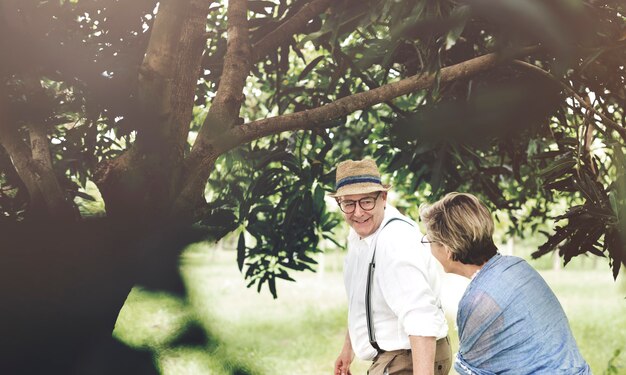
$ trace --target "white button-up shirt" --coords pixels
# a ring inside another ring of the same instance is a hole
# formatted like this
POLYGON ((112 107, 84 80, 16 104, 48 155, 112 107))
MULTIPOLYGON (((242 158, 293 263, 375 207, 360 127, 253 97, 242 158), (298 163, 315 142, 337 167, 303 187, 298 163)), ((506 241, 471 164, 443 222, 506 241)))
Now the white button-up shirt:
POLYGON ((369 263, 376 245, 376 262, 372 292, 372 311, 374 323, 375 338, 380 348, 387 351, 402 349, 410 349, 409 335, 418 336, 433 336, 439 339, 447 336, 448 328, 444 313, 441 307, 439 271, 430 250, 420 242, 422 235, 416 223, 388 204, 383 221, 377 231, 362 240, 352 228, 348 238, 348 251, 344 265, 344 280, 349 304, 348 323, 352 347, 357 357, 366 360, 373 359, 378 352, 370 345, 367 329, 365 306, 366 287, 369 263), (399 220, 395 220, 385 227, 386 223, 394 216, 410 222, 413 226, 399 220))

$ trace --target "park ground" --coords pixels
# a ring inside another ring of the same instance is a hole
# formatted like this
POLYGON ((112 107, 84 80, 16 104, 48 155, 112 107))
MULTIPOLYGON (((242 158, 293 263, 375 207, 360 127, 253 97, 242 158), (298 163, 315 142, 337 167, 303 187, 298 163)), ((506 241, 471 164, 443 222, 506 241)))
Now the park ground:
MULTIPOLYGON (((188 289, 189 301, 185 302, 171 295, 134 288, 121 312, 114 334, 128 345, 153 351, 155 363, 164 375, 211 374, 301 374, 305 375, 332 374, 334 361, 341 348, 346 326, 346 301, 341 272, 344 252, 330 251, 318 257, 318 271, 293 274, 297 282, 282 282, 278 284, 278 299, 274 299, 265 287, 258 293, 255 287, 249 289, 236 264, 236 252, 226 247, 207 244, 196 244, 187 249, 181 258, 181 271, 188 289), (210 339, 194 346, 176 346, 177 335, 194 322, 210 339)), ((625 280, 614 282, 605 260, 577 259, 563 269, 554 270, 550 258, 532 262, 555 292, 567 314, 575 337, 583 354, 595 374, 626 374, 626 284, 625 280)), ((460 277, 445 275, 444 279, 443 302, 449 320, 453 351, 459 347, 454 322, 456 304, 467 282, 460 277)), ((352 367, 353 375, 365 374, 368 363, 356 360, 352 367)))

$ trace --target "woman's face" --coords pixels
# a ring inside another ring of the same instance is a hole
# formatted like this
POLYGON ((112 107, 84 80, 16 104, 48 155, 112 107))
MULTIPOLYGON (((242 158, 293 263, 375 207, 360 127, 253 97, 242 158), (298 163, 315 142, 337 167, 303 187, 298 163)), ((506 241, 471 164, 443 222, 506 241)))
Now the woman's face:
POLYGON ((450 267, 453 261, 452 260, 451 253, 447 247, 440 242, 430 242, 430 247, 432 255, 440 262, 443 268, 446 273, 451 273, 450 267))

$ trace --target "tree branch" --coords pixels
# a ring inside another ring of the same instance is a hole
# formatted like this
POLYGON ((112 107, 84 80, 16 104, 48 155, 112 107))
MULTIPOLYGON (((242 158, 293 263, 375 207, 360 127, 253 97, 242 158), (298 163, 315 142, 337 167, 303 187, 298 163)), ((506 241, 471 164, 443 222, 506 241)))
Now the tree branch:
MULTIPOLYGON (((175 211, 187 215, 201 197, 202 190, 211 171, 211 166, 220 155, 242 144, 270 135, 288 131, 322 128, 329 127, 329 121, 412 92, 427 88, 433 85, 436 79, 435 73, 426 75, 417 75, 370 90, 345 97, 320 107, 304 111, 256 121, 229 129, 212 142, 201 143, 197 141, 195 146, 200 144, 186 161, 187 177, 184 187, 177 199, 175 211)), ((468 77, 492 68, 503 61, 502 57, 495 53, 491 53, 439 70, 441 84, 468 77)), ((524 56, 536 51, 539 47, 529 47, 520 50, 518 54, 509 57, 524 56)))
MULTIPOLYGON (((219 153, 225 152, 241 144, 270 135, 286 131, 302 130, 326 127, 327 122, 349 114, 415 91, 431 87, 436 79, 436 74, 419 74, 402 80, 384 85, 374 89, 344 97, 326 105, 305 111, 259 120, 233 128, 227 132, 217 145, 219 153)), ((458 64, 440 69, 440 82, 445 83, 465 78, 490 69, 503 62, 501 58, 497 53, 491 53, 458 64)), ((525 55, 534 51, 534 47, 525 48, 519 53, 525 55)))
POLYGON ((243 100, 243 90, 251 65, 250 59, 251 53, 247 17, 247 0, 229 0, 227 12, 228 19, 227 42, 227 48, 224 60, 224 67, 217 92, 191 151, 185 161, 185 167, 182 190, 174 203, 173 211, 183 217, 188 216, 190 209, 195 206, 210 172, 206 170, 199 174, 197 169, 199 165, 208 166, 215 161, 212 150, 211 141, 233 126, 238 117, 243 100))
MULTIPOLYGON (((29 200, 29 216, 55 217, 61 220, 75 218, 73 207, 66 199, 65 194, 54 172, 51 160, 47 136, 43 128, 36 126, 28 127, 31 145, 24 141, 17 128, 9 124, 4 98, 0 98, 0 144, 10 156, 12 164, 28 192, 29 200)), ((35 93, 42 89, 39 81, 30 76, 24 79, 28 93, 35 93)))
POLYGON ((237 118, 243 100, 242 91, 252 63, 258 61, 269 52, 286 43, 293 35, 303 31, 309 21, 322 12, 331 4, 333 0, 313 0, 304 6, 294 15, 250 48, 246 16, 247 6, 245 1, 235 1, 229 2, 228 11, 228 44, 224 62, 224 70, 220 79, 219 87, 208 114, 200 130, 189 159, 197 160, 193 154, 204 148, 210 139, 231 128, 237 118))
POLYGON ((255 44, 252 49, 253 51, 252 61, 258 61, 267 55, 270 51, 274 51, 278 47, 290 41, 293 35, 303 32, 309 21, 327 9, 333 0, 313 0, 305 5, 294 15, 283 23, 273 31, 255 44))
POLYGON ((598 116, 603 120, 606 127, 619 133, 623 141, 626 141, 626 129, 597 110, 587 101, 577 94, 575 90, 548 72, 532 64, 518 60, 514 60, 514 64, 539 74, 557 83, 568 93, 585 108, 598 116))
POLYGON ((40 172, 37 176, 37 180, 39 187, 45 198, 50 212, 57 214, 68 210, 70 206, 66 200, 65 193, 54 172, 51 157, 47 134, 41 126, 28 126, 31 144, 32 161, 40 172))
MULTIPOLYGON (((583 132, 583 138, 584 156, 588 164, 594 175, 597 175, 598 172, 593 162, 592 145, 594 139, 594 135, 596 127, 593 120, 592 111, 587 111, 586 115, 585 124, 583 132)), ((590 106, 593 106, 591 99, 588 94, 585 98, 586 103, 590 106)))
POLYGON ((227 14, 228 18, 227 43, 227 48, 224 60, 224 69, 221 76, 218 89, 207 116, 204 121, 192 150, 191 156, 210 139, 230 128, 238 118, 243 98, 242 91, 251 66, 250 59, 251 54, 247 21, 247 0, 229 0, 227 14))
POLYGON ((37 209, 45 206, 43 196, 37 183, 37 171, 32 170, 33 163, 31 155, 26 143, 22 139, 17 131, 8 122, 2 103, 0 103, 0 144, 6 151, 10 158, 14 168, 23 183, 29 195, 31 208, 37 209))
MULTIPOLYGON (((48 167, 41 161, 34 159, 30 150, 17 131, 5 123, 0 125, 0 143, 9 155, 14 168, 24 185, 28 193, 29 199, 29 214, 42 217, 50 216, 55 217, 60 220, 74 217, 73 209, 66 199, 63 191, 55 175, 51 165, 48 167)), ((36 135, 36 143, 41 142, 36 135)))
POLYGON ((159 11, 154 23, 144 59, 140 68, 139 81, 139 95, 142 123, 137 136, 137 146, 152 149, 157 148, 161 154, 168 153, 163 157, 178 161, 182 160, 192 117, 193 99, 200 70, 202 53, 206 44, 206 19, 211 0, 170 0, 160 2, 159 11))
POLYGON ((193 116, 194 96, 201 67, 202 54, 206 47, 206 37, 207 17, 212 0, 164 0, 159 3, 159 10, 153 23, 149 41, 138 75, 138 108, 132 120, 136 121, 137 137, 131 147, 121 155, 100 163, 95 173, 96 181, 107 206, 107 215, 128 218, 128 213, 149 215, 150 210, 162 212, 163 207, 169 207, 179 189, 181 171, 184 161, 189 129, 193 116))

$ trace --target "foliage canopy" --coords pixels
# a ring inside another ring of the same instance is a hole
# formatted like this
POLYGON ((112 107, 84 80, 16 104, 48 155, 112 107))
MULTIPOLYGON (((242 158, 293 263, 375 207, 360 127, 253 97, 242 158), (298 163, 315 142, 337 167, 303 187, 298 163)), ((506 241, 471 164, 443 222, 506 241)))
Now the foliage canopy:
POLYGON ((453 189, 479 193, 493 207, 509 212, 512 232, 535 227, 549 217, 552 203, 565 198, 570 205, 536 256, 558 249, 565 261, 584 253, 610 257, 614 278, 625 261, 626 168, 624 130, 626 38, 622 1, 483 1, 283 0, 263 1, 137 0, 23 1, 5 0, 0 3, 0 50, 7 51, 0 67, 4 90, 0 99, 0 205, 2 222, 59 220, 67 224, 81 219, 76 201, 93 198, 86 191, 87 180, 95 181, 105 202, 107 219, 147 231, 171 222, 202 225, 214 240, 234 231, 238 233, 238 262, 251 284, 267 284, 274 295, 276 278, 290 279, 288 271, 310 269, 321 238, 330 238, 338 219, 324 207, 324 192, 333 189, 332 168, 339 159, 374 156, 410 204, 417 202, 414 192, 427 192, 434 198, 453 189))

